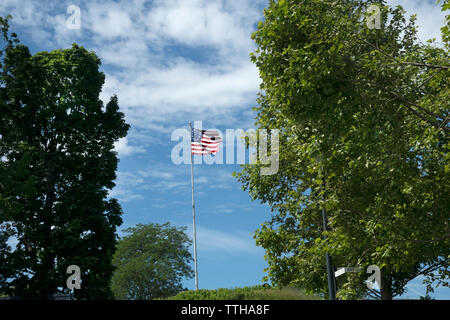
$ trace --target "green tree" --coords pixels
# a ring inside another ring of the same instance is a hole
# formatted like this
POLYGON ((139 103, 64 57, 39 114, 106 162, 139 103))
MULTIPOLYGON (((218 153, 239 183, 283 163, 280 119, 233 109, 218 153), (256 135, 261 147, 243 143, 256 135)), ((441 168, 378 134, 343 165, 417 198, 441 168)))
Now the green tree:
POLYGON ((31 299, 46 299, 49 294, 66 290, 67 269, 68 265, 78 265, 81 270, 82 289, 75 292, 76 297, 82 299, 103 299, 112 297, 110 283, 113 272, 112 258, 117 240, 116 229, 122 222, 122 210, 116 199, 108 199, 108 189, 113 189, 118 161, 117 154, 114 150, 114 142, 128 133, 129 125, 125 123, 123 113, 119 112, 118 99, 114 95, 104 107, 99 97, 105 76, 99 71, 100 61, 96 54, 74 44, 70 49, 41 52, 31 56, 27 47, 9 39, 7 19, 2 19, 3 34, 6 45, 2 51, 0 79, 0 223, 8 233, 2 232, 2 238, 16 239, 17 244, 14 250, 3 250, 4 264, 0 270, 8 281, 0 283, 2 292, 31 299))
MULTIPOLYGON (((450 249, 449 207, 450 203, 448 181, 450 177, 448 131, 449 53, 432 42, 418 44, 414 15, 408 22, 401 7, 392 8, 385 6, 384 1, 281 0, 271 1, 253 37, 258 47, 250 57, 259 69, 262 82, 258 102, 256 127, 263 129, 280 129, 280 169, 277 175, 260 176, 260 165, 246 165, 236 176, 252 197, 270 205, 275 215, 254 233, 257 243, 266 249, 268 277, 277 285, 297 285, 311 292, 327 293, 327 285, 324 254, 330 252, 335 266, 347 267, 376 265, 381 268, 382 282, 380 291, 368 290, 362 281, 369 276, 363 272, 338 277, 339 298, 371 297, 390 299, 404 292, 407 283, 421 274, 436 285, 448 285, 450 249), (381 29, 369 29, 364 22, 368 5, 376 3, 381 11, 381 29), (326 208, 329 215, 329 230, 322 232, 321 208, 326 208)), ((448 49, 448 28, 447 30, 444 42, 448 49)))
POLYGON ((115 255, 112 263, 117 267, 112 280, 112 289, 116 299, 136 299, 140 300, 171 297, 184 290, 181 283, 182 278, 190 278, 194 275, 189 263, 193 260, 188 248, 191 242, 185 232, 186 228, 171 227, 170 223, 160 224, 139 224, 134 227, 123 230, 128 234, 119 241, 115 255))

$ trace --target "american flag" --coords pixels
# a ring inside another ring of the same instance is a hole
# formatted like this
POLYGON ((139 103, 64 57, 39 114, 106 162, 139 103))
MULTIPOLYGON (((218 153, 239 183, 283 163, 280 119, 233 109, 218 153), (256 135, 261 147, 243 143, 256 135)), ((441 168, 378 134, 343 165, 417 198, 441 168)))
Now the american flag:
POLYGON ((199 130, 192 127, 191 134, 191 148, 192 154, 197 155, 204 155, 211 154, 215 155, 219 151, 222 140, 218 131, 214 130, 199 130))

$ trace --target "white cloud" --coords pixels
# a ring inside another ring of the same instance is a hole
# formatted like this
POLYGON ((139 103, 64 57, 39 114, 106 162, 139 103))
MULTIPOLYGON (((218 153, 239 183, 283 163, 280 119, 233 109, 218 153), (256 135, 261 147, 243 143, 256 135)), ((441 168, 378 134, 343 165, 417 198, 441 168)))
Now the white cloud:
POLYGON ((227 232, 212 229, 201 226, 197 226, 196 230, 198 251, 210 252, 214 252, 221 255, 223 253, 236 255, 257 254, 264 252, 262 248, 256 246, 255 241, 250 232, 237 231, 227 232))
POLYGON ((236 181, 229 171, 219 170, 220 169, 215 169, 215 171, 212 175, 208 176, 202 176, 198 178, 196 178, 195 182, 201 184, 207 184, 207 188, 210 189, 229 189, 232 187, 232 183, 236 181))
POLYGON ((116 186, 109 192, 109 196, 117 198, 123 202, 129 202, 135 200, 141 200, 145 198, 141 194, 149 190, 156 190, 159 192, 173 191, 177 192, 184 189, 188 189, 190 185, 190 179, 183 170, 182 168, 175 168, 171 172, 163 168, 160 165, 156 165, 146 170, 139 170, 136 172, 129 172, 119 171, 115 182, 116 186))
POLYGON ((133 146, 129 145, 129 142, 127 137, 126 137, 119 139, 114 145, 115 149, 118 153, 120 157, 128 156, 137 153, 143 153, 146 151, 143 147, 133 146))
POLYGON ((101 56, 103 63, 109 64, 126 68, 130 66, 134 66, 139 65, 143 59, 146 59, 148 49, 146 43, 140 39, 129 38, 122 40, 118 40, 111 43, 108 43, 101 47, 96 50, 98 55, 101 56))
MULTIPOLYGON (((189 116, 221 123, 235 120, 234 116, 254 103, 260 81, 257 68, 249 61, 248 55, 254 48, 250 35, 256 22, 262 18, 261 4, 267 1, 244 1, 194 0, 190 1, 168 0, 153 1, 151 8, 143 6, 141 2, 134 6, 126 6, 120 1, 110 8, 103 5, 103 10, 110 10, 111 14, 102 14, 106 17, 113 17, 115 10, 122 9, 130 18, 125 18, 125 13, 116 19, 123 32, 110 32, 107 28, 108 23, 98 23, 93 25, 92 30, 102 37, 97 41, 99 45, 99 53, 106 63, 123 69, 108 73, 104 93, 108 96, 116 92, 120 98, 128 119, 135 127, 146 128, 170 121, 179 121, 189 116), (120 21, 132 21, 132 27, 120 21), (110 36, 114 36, 114 41, 107 41, 110 36)), ((393 0, 392 4, 401 3, 410 13, 419 12, 420 39, 439 35, 440 20, 431 18, 433 14, 442 17, 439 6, 421 1, 411 1, 393 0)))
POLYGON ((444 25, 445 18, 445 14, 441 10, 441 4, 436 4, 436 1, 412 0, 387 0, 388 4, 393 6, 400 5, 404 8, 409 16, 413 14, 417 14, 417 24, 419 27, 418 34, 421 41, 425 43, 427 39, 435 38, 438 42, 442 41, 440 28, 444 25))
POLYGON ((91 30, 101 37, 108 38, 125 37, 129 37, 130 33, 132 33, 132 22, 127 12, 113 2, 109 2, 99 6, 92 2, 89 8, 88 15, 91 30))
POLYGON ((219 46, 225 48, 231 47, 235 50, 241 48, 251 48, 251 41, 249 37, 249 30, 244 28, 241 20, 243 13, 236 10, 229 12, 226 11, 226 5, 221 1, 206 1, 195 0, 191 1, 160 1, 156 8, 149 13, 147 21, 147 26, 157 34, 191 46, 219 46))
POLYGON ((144 171, 142 170, 138 172, 141 176, 146 177, 159 178, 157 179, 168 180, 173 179, 175 176, 173 172, 172 172, 150 169, 151 170, 144 171))
MULTIPOLYGON (((182 166, 177 166, 170 164, 166 166, 159 164, 154 164, 147 169, 139 170, 136 172, 125 172, 119 171, 116 181, 116 187, 110 192, 110 196, 119 198, 122 201, 130 202, 129 201, 142 199, 141 192, 151 190, 155 190, 159 192, 171 192, 175 194, 180 193, 190 195, 191 185, 190 169, 186 165, 182 166)), ((213 170, 204 172, 200 175, 195 176, 195 191, 196 196, 202 195, 204 190, 219 189, 228 189, 232 187, 231 184, 234 180, 230 172, 218 167, 213 170)), ((221 208, 220 212, 232 212, 230 208, 221 208)))
POLYGON ((219 204, 214 205, 212 210, 211 210, 208 212, 215 213, 219 213, 217 214, 226 213, 232 213, 234 212, 234 208, 239 208, 239 210, 241 210, 243 209, 241 205, 236 205, 236 203, 232 202, 231 203, 227 203, 219 204))
MULTIPOLYGON (((136 0, 131 3, 125 0, 114 2, 96 0, 81 6, 83 33, 91 43, 90 47, 94 49, 101 58, 106 72, 106 82, 101 97, 106 102, 112 94, 117 94, 128 121, 137 128, 161 128, 160 124, 185 118, 187 114, 208 119, 235 120, 230 115, 244 109, 254 102, 260 81, 256 67, 250 63, 248 55, 253 49, 253 44, 250 38, 254 23, 260 18, 262 11, 256 8, 263 2, 246 0, 236 3, 232 1, 210 0, 175 1, 177 0, 147 2, 136 0)), ((66 32, 58 32, 58 39, 67 43, 66 32)))
POLYGON ((136 200, 141 200, 145 198, 140 194, 136 192, 140 190, 140 187, 146 182, 143 178, 135 174, 127 172, 122 172, 118 171, 118 176, 115 182, 116 186, 109 192, 109 196, 114 198, 118 198, 122 202, 130 202, 136 200))
MULTIPOLYGON (((245 111, 254 105, 260 81, 257 68, 249 60, 248 54, 255 49, 250 37, 256 23, 262 19, 262 8, 267 5, 268 0, 192 0, 188 1, 174 0, 119 0, 115 1, 105 0, 77 1, 81 11, 81 30, 69 30, 65 27, 68 16, 66 10, 71 1, 54 1, 20 0, 2 0, 0 4, 0 14, 13 13, 14 23, 22 27, 40 49, 53 49, 60 46, 67 47, 73 42, 80 42, 86 47, 95 51, 103 61, 103 69, 106 74, 106 81, 101 97, 106 102, 113 93, 118 95, 121 108, 125 113, 127 121, 137 129, 166 130, 168 124, 194 118, 228 125, 245 122, 254 114, 245 111)), ((444 15, 434 1, 412 0, 388 0, 391 5, 400 4, 407 8, 408 14, 417 13, 420 37, 423 41, 432 37, 440 38, 440 30, 444 15)), ((121 141, 122 154, 131 154, 137 150, 121 141)))
POLYGON ((109 75, 104 94, 109 97, 112 93, 117 93, 123 103, 134 107, 127 109, 129 118, 137 125, 145 128, 147 123, 164 120, 188 112, 199 117, 208 118, 215 114, 216 116, 240 108, 248 102, 254 99, 258 85, 258 73, 255 67, 246 62, 240 68, 229 70, 216 70, 223 69, 198 65, 194 63, 185 61, 180 61, 167 68, 160 69, 152 67, 137 75, 131 74, 123 74, 119 76, 109 75))

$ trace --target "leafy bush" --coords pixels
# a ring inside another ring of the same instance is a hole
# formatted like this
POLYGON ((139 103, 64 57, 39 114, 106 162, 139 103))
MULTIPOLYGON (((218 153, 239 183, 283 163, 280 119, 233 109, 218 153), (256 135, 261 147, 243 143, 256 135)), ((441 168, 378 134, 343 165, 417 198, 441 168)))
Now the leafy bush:
POLYGON ((299 289, 291 287, 281 288, 267 288, 261 285, 231 289, 221 288, 213 290, 202 289, 197 291, 193 290, 185 291, 181 292, 173 297, 169 298, 169 300, 315 300, 321 298, 314 296, 307 296, 299 289))

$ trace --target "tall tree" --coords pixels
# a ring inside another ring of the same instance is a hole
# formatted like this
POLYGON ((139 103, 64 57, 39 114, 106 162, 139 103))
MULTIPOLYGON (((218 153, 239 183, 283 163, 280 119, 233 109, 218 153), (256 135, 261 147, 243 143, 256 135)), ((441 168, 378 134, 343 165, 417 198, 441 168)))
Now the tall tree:
POLYGON ((110 286, 113 269, 111 262, 117 240, 116 229, 122 222, 122 210, 116 199, 108 199, 108 189, 113 189, 118 161, 117 154, 114 150, 114 142, 128 133, 129 125, 125 123, 123 113, 119 112, 118 99, 114 95, 104 107, 99 97, 105 77, 99 70, 100 60, 95 54, 75 44, 69 49, 41 52, 31 56, 27 47, 8 39, 7 20, 2 19, 6 46, 3 51, 0 78, 0 222, 17 244, 12 252, 7 252, 5 258, 7 266, 2 266, 6 282, 0 282, 2 292, 27 298, 45 299, 52 293, 66 290, 67 269, 68 265, 78 265, 81 270, 82 289, 75 292, 76 297, 83 299, 102 299, 112 297, 110 286))
POLYGON ((259 68, 262 81, 256 126, 263 129, 280 129, 280 169, 277 175, 260 176, 260 166, 246 165, 237 177, 253 198, 269 204, 274 212, 273 218, 255 232, 256 242, 267 250, 268 278, 280 285, 297 284, 310 291, 325 293, 327 286, 324 255, 327 251, 332 255, 335 266, 360 267, 364 270, 371 264, 381 267, 381 287, 379 291, 366 289, 363 281, 368 275, 363 272, 338 278, 339 298, 354 298, 366 296, 389 299, 403 293, 408 282, 421 274, 434 283, 448 286, 450 253, 449 198, 448 112, 449 65, 448 52, 433 43, 418 44, 413 16, 408 22, 401 7, 386 7, 384 1, 281 0, 271 1, 253 37, 258 47, 251 59, 259 68), (372 3, 380 7, 380 29, 369 29, 365 23, 367 9, 372 3), (329 215, 329 229, 323 233, 320 211, 324 207, 329 215))
POLYGON ((182 278, 190 278, 194 275, 189 263, 193 260, 188 248, 191 242, 185 232, 185 228, 172 227, 169 222, 164 224, 139 224, 135 227, 126 229, 127 235, 119 241, 117 250, 114 256, 113 263, 117 267, 112 282, 112 289, 117 299, 147 300, 158 298, 166 298, 174 295, 183 290, 181 282, 182 278))

